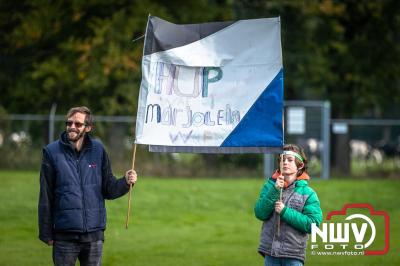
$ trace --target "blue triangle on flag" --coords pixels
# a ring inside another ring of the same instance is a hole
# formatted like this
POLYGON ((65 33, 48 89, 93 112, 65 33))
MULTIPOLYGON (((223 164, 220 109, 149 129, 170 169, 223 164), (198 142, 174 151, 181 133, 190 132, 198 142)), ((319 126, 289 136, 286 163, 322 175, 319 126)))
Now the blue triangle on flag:
POLYGON ((262 93, 236 127, 228 136, 224 141, 220 147, 283 147, 283 129, 282 125, 283 109, 283 68, 279 72, 267 87, 262 93))

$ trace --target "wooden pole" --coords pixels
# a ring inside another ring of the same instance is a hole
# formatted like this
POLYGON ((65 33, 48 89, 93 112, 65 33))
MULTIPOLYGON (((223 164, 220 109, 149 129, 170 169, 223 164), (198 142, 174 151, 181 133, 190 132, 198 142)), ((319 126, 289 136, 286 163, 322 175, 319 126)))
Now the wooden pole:
MULTIPOLYGON (((280 163, 279 165, 280 175, 282 175, 283 167, 283 150, 282 153, 280 155, 280 163)), ((285 131, 284 127, 285 123, 284 110, 282 110, 282 131, 284 135, 285 131)), ((280 235, 280 214, 278 214, 278 223, 277 232, 278 238, 280 235)), ((280 195, 279 200, 282 201, 282 190, 284 189, 280 188, 280 195)))
MULTIPOLYGON (((280 165, 279 163, 280 171, 280 175, 282 175, 283 167, 283 154, 280 154, 280 165)), ((277 234, 279 238, 280 235, 280 214, 278 214, 278 221, 277 234)), ((279 201, 282 201, 282 188, 280 188, 280 194, 279 201)))
MULTIPOLYGON (((131 202, 131 198, 132 184, 130 184, 130 186, 128 196, 128 207, 126 219, 126 223, 125 226, 127 230, 128 228, 129 220, 130 216, 131 202)), ((136 169, 135 168, 135 163, 136 149, 137 145, 135 142, 133 151, 132 166, 132 170, 136 169)))

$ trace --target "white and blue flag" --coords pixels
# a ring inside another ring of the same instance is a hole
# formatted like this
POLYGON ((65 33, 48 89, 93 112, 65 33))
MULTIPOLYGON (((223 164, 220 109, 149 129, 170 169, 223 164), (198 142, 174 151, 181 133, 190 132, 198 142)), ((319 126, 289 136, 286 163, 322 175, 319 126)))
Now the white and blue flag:
POLYGON ((140 88, 136 126, 136 143, 149 145, 150 151, 167 152, 232 153, 264 153, 281 151, 283 144, 283 71, 280 26, 280 18, 274 18, 243 20, 232 22, 219 22, 179 25, 171 23, 156 17, 149 16, 146 32, 142 65, 142 80, 140 88))

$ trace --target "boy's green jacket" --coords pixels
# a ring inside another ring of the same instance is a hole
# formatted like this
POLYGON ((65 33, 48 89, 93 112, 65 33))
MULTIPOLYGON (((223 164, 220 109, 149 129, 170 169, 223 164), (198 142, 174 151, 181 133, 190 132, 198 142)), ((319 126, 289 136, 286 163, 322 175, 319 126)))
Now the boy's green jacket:
POLYGON ((307 181, 309 178, 307 174, 303 173, 298 179, 282 191, 282 199, 285 206, 280 215, 280 233, 278 237, 277 231, 278 215, 275 211, 275 202, 279 200, 280 192, 275 186, 276 177, 280 174, 274 174, 263 186, 259 197, 255 205, 254 211, 257 218, 263 221, 262 229, 260 239, 260 244, 258 250, 260 254, 278 257, 283 257, 301 259, 304 263, 306 246, 308 237, 307 233, 311 233, 311 224, 315 223, 318 227, 322 220, 322 212, 317 194, 313 189, 309 187, 307 181))

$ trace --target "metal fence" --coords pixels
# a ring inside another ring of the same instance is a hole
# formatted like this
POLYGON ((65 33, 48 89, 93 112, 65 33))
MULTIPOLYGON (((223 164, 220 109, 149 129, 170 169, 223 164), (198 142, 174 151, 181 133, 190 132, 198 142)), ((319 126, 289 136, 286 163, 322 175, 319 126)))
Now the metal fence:
MULTIPOLYGON (((0 118, 0 154, 2 158, 0 162, 0 168, 29 169, 37 169, 40 167, 41 153, 41 149, 47 144, 57 138, 65 128, 65 116, 51 114, 49 115, 18 114, 4 116, 0 118)), ((103 142, 109 152, 110 156, 118 170, 129 168, 129 158, 133 140, 131 138, 133 130, 134 118, 127 116, 95 116, 96 123, 93 136, 103 142)))
MULTIPOLYGON (((262 154, 235 154, 231 155, 217 154, 190 154, 156 153, 148 152, 148 145, 138 145, 137 150, 135 168, 143 174, 161 176, 185 176, 189 177, 202 176, 231 177, 238 176, 262 176, 262 154)), ((65 128, 65 115, 55 115, 54 110, 48 115, 22 114, 9 115, 0 117, 0 163, 0 169, 30 169, 39 170, 41 159, 41 151, 44 146, 58 137, 65 128)), ((98 116, 94 115, 94 125, 91 135, 103 143, 110 157, 114 172, 121 173, 131 168, 133 148, 135 119, 131 116, 98 116)))
MULTIPOLYGON (((324 179, 328 179, 330 174, 330 103, 327 101, 285 101, 284 141, 285 145, 290 143, 299 145, 304 149, 309 161, 308 166, 309 167, 308 171, 311 176, 324 179)), ((265 170, 264 175, 267 177, 271 175, 271 171, 277 167, 274 156, 265 154, 264 159, 265 170)))
MULTIPOLYGON (((304 148, 309 159, 309 172, 311 176, 325 179, 329 178, 331 171, 331 156, 345 162, 349 162, 351 175, 367 176, 372 175, 399 176, 400 164, 400 120, 354 119, 330 119, 330 103, 317 101, 286 101, 284 114, 285 142, 298 144, 304 148), (345 149, 338 148, 337 137, 344 138, 345 149)), ((139 145, 137 153, 137 169, 149 175, 168 176, 259 176, 263 175, 268 177, 276 167, 275 156, 271 155, 264 155, 255 154, 233 155, 181 154, 169 154, 151 153, 147 151, 147 146, 139 145)), ((0 169, 39 169, 40 165, 42 147, 57 138, 64 129, 65 115, 56 115, 53 107, 49 115, 19 114, 0 116, 0 169)), ((102 141, 110 156, 114 170, 120 173, 131 167, 132 151, 135 120, 133 116, 95 116, 95 126, 92 135, 102 141)))
POLYGON ((349 156, 351 164, 349 165, 352 175, 359 176, 390 177, 399 177, 400 167, 400 119, 332 119, 332 133, 335 138, 339 137, 343 139, 345 143, 348 143, 349 156))

